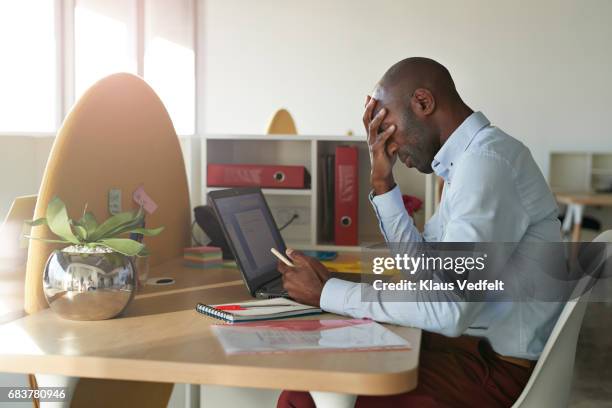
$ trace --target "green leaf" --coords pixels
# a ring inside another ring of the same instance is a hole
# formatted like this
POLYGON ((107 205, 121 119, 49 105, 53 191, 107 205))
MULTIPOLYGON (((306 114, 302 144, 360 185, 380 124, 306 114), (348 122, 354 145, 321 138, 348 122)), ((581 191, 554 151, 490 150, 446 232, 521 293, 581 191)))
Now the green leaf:
POLYGON ((111 249, 116 252, 120 253, 127 256, 134 256, 139 254, 143 249, 145 247, 144 244, 138 242, 127 238, 111 238, 109 239, 102 239, 98 241, 98 243, 111 249))
POLYGON ((88 236, 92 235, 98 227, 98 225, 97 221, 95 217, 92 213, 88 212, 86 212, 83 216, 79 222, 80 225, 84 227, 87 232, 88 236))
POLYGON ((65 205, 58 197, 54 197, 49 203, 47 207, 46 217, 49 228, 55 235, 65 240, 78 245, 80 242, 78 238, 74 234, 71 227, 71 223, 67 213, 65 205))
POLYGON ((106 238, 111 238, 120 234, 130 229, 140 226, 142 223, 143 214, 139 211, 137 212, 123 212, 115 215, 109 218, 105 221, 88 237, 88 241, 94 242, 106 238))
POLYGON ((29 239, 41 241, 48 243, 54 243, 71 244, 71 242, 64 240, 52 239, 40 238, 27 235, 24 235, 24 238, 29 239))
POLYGON ((86 241, 87 237, 87 231, 83 226, 79 225, 74 225, 74 229, 76 233, 77 238, 82 242, 86 241))
POLYGON ((101 238, 107 238, 118 237, 123 234, 127 233, 135 229, 142 228, 144 221, 144 213, 139 212, 135 214, 135 217, 133 221, 125 224, 113 230, 108 232, 105 237, 101 238))
POLYGON ((25 223, 30 226, 33 227, 43 225, 47 225, 47 219, 43 217, 35 220, 26 220, 25 223))
POLYGON ((141 257, 145 257, 150 256, 150 253, 147 247, 146 246, 135 256, 141 257))
POLYGON ((132 229, 137 228, 142 225, 142 221, 138 220, 136 220, 128 224, 123 225, 115 229, 108 232, 105 236, 101 237, 101 239, 108 238, 117 238, 122 235, 131 230, 132 229))
POLYGON ((160 234, 164 229, 166 227, 161 227, 149 229, 143 228, 137 228, 131 229, 124 232, 139 234, 145 236, 156 236, 160 234))

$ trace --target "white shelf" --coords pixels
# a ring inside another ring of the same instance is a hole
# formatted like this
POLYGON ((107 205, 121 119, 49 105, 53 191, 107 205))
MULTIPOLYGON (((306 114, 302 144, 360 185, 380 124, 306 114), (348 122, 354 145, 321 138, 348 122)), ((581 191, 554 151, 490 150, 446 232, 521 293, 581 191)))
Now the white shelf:
POLYGON ((43 132, 9 132, 4 131, 0 132, 0 137, 23 137, 40 138, 44 138, 55 137, 57 133, 43 132))
POLYGON ((365 135, 355 135, 351 136, 343 135, 269 135, 253 135, 243 134, 239 135, 231 134, 215 134, 213 135, 206 135, 200 136, 204 139, 213 140, 249 140, 272 141, 320 141, 363 142, 367 141, 365 135))
MULTIPOLYGON (((366 247, 384 241, 380 235, 378 222, 367 198, 369 187, 367 176, 370 170, 366 140, 365 135, 292 135, 207 134, 198 136, 201 142, 201 202, 207 202, 207 192, 230 187, 219 187, 207 186, 207 163, 237 163, 295 165, 303 166, 310 172, 311 180, 310 189, 280 189, 262 188, 263 192, 273 213, 290 209, 302 211, 310 218, 298 223, 293 223, 282 233, 287 245, 305 250, 360 252, 366 247), (321 212, 319 201, 321 192, 321 156, 333 153, 337 145, 350 144, 356 146, 359 152, 359 189, 361 193, 359 199, 359 246, 335 246, 333 242, 320 242, 321 212)), ((405 172, 404 176, 397 179, 398 184, 408 190, 413 191, 416 186, 412 184, 421 180, 405 172)))
POLYGON ((360 245, 354 246, 342 246, 331 244, 313 244, 301 241, 296 242, 287 242, 286 245, 291 248, 307 251, 327 251, 350 252, 360 252, 365 248, 370 246, 374 244, 373 242, 368 242, 360 243, 360 245))
POLYGON ((601 176, 599 175, 608 176, 612 176, 612 169, 598 168, 594 168, 591 170, 591 174, 601 176))
MULTIPOLYGON (((549 183, 554 191, 592 192, 601 189, 601 181, 609 179, 612 175, 612 152, 551 152, 549 162, 549 183)), ((609 184, 605 188, 609 188, 609 184)))
MULTIPOLYGON (((311 189, 287 189, 265 188, 261 188, 263 195, 288 195, 305 196, 309 196, 313 193, 311 189)), ((233 187, 204 187, 207 191, 224 190, 222 189, 235 188, 233 187)))

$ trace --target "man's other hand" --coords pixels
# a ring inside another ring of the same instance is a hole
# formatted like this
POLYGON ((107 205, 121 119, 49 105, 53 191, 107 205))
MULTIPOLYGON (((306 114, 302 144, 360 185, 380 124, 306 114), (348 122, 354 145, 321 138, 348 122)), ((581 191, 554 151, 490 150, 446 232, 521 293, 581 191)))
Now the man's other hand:
POLYGON ((382 108, 373 118, 372 116, 377 104, 377 100, 367 95, 365 110, 363 120, 367 136, 371 166, 370 183, 376 195, 383 194, 392 189, 395 184, 392 171, 393 166, 397 157, 395 151, 390 151, 387 141, 392 136, 396 129, 396 125, 392 125, 381 131, 381 125, 387 113, 386 109, 382 108))
POLYGON ((283 285, 291 298, 301 303, 313 306, 320 307, 320 299, 323 288, 325 284, 331 277, 330 273, 324 265, 316 259, 305 255, 298 251, 287 249, 286 254, 293 261, 294 267, 290 267, 279 261, 278 268, 282 275, 283 285))

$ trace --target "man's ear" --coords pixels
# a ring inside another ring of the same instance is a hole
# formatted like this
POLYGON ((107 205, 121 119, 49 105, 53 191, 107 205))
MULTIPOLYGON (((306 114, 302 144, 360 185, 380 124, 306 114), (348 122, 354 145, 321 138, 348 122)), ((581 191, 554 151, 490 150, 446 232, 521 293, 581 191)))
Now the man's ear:
POLYGON ((435 109, 435 99, 432 93, 428 89, 424 88, 417 88, 411 98, 411 106, 414 112, 417 117, 423 117, 431 115, 435 109))
POLYGON ((399 145, 394 141, 391 138, 387 140, 386 147, 386 151, 389 156, 392 156, 396 154, 399 149, 399 145))

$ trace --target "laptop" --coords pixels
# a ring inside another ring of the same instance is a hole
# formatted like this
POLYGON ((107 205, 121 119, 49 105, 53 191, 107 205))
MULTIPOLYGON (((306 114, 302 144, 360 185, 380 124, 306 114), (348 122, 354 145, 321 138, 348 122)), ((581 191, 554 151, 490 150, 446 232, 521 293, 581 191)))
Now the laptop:
POLYGON ((251 295, 258 298, 289 297, 283 287, 281 274, 277 269, 278 259, 269 251, 273 247, 284 254, 286 250, 286 246, 265 199, 259 188, 238 188, 213 191, 208 194, 209 203, 215 212, 224 235, 234 255, 244 281, 251 295))

